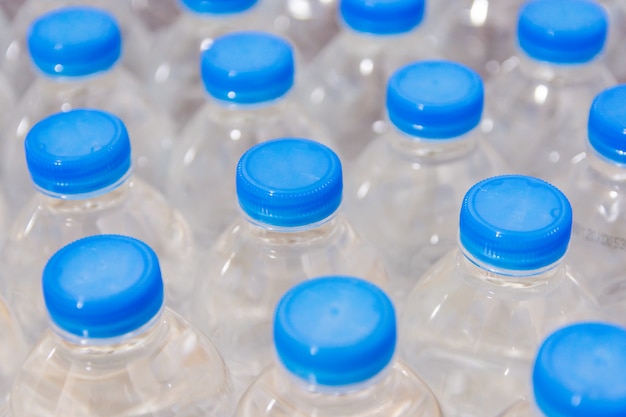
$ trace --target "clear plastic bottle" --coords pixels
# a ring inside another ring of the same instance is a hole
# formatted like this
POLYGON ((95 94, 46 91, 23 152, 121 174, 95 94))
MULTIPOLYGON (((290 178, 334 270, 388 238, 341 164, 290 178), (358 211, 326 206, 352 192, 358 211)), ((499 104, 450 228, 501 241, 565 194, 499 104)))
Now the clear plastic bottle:
POLYGON ((370 143, 356 160, 347 176, 345 205, 347 214, 357 229, 373 242, 384 256, 389 270, 391 294, 395 302, 400 303, 419 277, 440 258, 456 246, 458 215, 465 192, 479 180, 505 172, 504 164, 485 140, 481 131, 476 127, 481 119, 484 97, 482 81, 476 72, 463 65, 448 61, 420 61, 401 68, 390 77, 387 93, 387 110, 391 125, 389 132, 370 143))
POLYGON ((589 112, 588 123, 588 146, 572 166, 569 175, 560 186, 570 200, 574 214, 574 223, 572 240, 568 254, 568 261, 580 274, 584 284, 591 289, 611 319, 626 325, 626 289, 624 285, 626 278, 626 210, 626 194, 623 189, 626 183, 626 86, 622 85, 605 90, 595 98, 589 112))
POLYGON ((585 320, 600 320, 604 318, 595 300, 578 282, 578 278, 563 261, 570 237, 572 222, 572 210, 567 198, 555 187, 537 178, 515 175, 488 178, 478 183, 467 192, 460 213, 459 246, 427 272, 409 294, 400 321, 400 353, 434 391, 447 416, 480 417, 494 415, 529 393, 529 370, 536 351, 543 338, 556 329, 571 322, 585 320))
POLYGON ((41 271, 48 258, 63 245, 84 236, 109 233, 130 235, 146 242, 158 253, 164 273, 168 305, 185 314, 197 270, 197 255, 191 230, 181 215, 172 208, 157 190, 133 174, 131 163, 131 150, 129 136, 121 120, 110 113, 86 109, 54 114, 35 124, 28 134, 25 142, 26 158, 32 181, 38 192, 31 191, 31 200, 23 207, 14 223, 2 253, 3 284, 6 288, 7 300, 24 330, 28 343, 32 344, 46 326, 46 316, 40 287, 41 271))
POLYGON ((429 18, 429 23, 435 24, 434 33, 442 55, 449 59, 454 60, 469 66, 475 70, 483 77, 487 79, 498 74, 504 62, 516 54, 515 29, 517 12, 524 0, 444 0, 436 3, 441 3, 436 11, 437 15, 429 18))
POLYGON ((230 375, 218 351, 209 339, 174 311, 164 306, 163 283, 157 255, 147 244, 133 238, 117 235, 98 235, 77 240, 60 249, 46 263, 41 283, 50 325, 24 363, 15 381, 10 397, 10 417, 136 417, 143 416, 230 417, 234 405, 230 375))
POLYGON ((20 99, 11 116, 10 124, 2 133, 2 174, 11 207, 16 210, 23 205, 30 194, 28 172, 24 163, 23 150, 24 137, 34 123, 53 113, 84 107, 97 108, 111 112, 123 119, 133 139, 133 156, 136 169, 147 181, 160 188, 164 182, 166 160, 173 140, 171 124, 165 115, 160 113, 134 77, 118 64, 123 45, 119 28, 115 17, 102 9, 81 6, 57 9, 41 16, 31 24, 28 34, 29 55, 40 74, 20 99))
POLYGON ((20 5, 12 21, 13 35, 7 47, 1 51, 4 59, 2 63, 3 69, 11 80, 18 95, 22 95, 39 75, 37 69, 32 66, 29 54, 28 37, 29 28, 33 21, 37 20, 43 14, 66 7, 87 6, 103 9, 114 15, 119 25, 120 31, 124 40, 124 49, 120 60, 123 66, 143 81, 147 73, 147 65, 151 44, 151 38, 146 28, 135 14, 132 4, 138 2, 131 0, 27 0, 20 5))
POLYGON ((507 61, 503 72, 486 84, 486 106, 482 126, 487 131, 489 140, 515 172, 552 180, 563 172, 571 159, 584 150, 584 144, 580 132, 584 131, 589 107, 596 94, 615 83, 614 78, 600 57, 605 43, 608 21, 603 7, 590 0, 534 0, 525 3, 518 14, 517 37, 520 48, 518 55, 507 61))
POLYGON ((273 337, 277 360, 256 379, 239 403, 235 413, 236 417, 268 416, 330 417, 334 416, 359 417, 439 417, 443 415, 436 399, 428 387, 401 361, 394 356, 396 344, 396 317, 392 303, 383 291, 374 285, 361 279, 342 276, 331 276, 310 280, 292 287, 282 298, 275 309, 273 337))
POLYGON ((601 322, 586 322, 571 325, 563 328, 548 336, 537 353, 532 374, 534 396, 532 400, 521 401, 503 413, 500 417, 586 417, 590 416, 619 417, 626 415, 626 385, 624 377, 626 373, 626 329, 601 322))
POLYGON ((275 139, 255 146, 243 155, 238 165, 236 179, 239 204, 243 212, 222 234, 205 258, 206 262, 193 299, 193 321, 213 339, 223 353, 232 373, 238 395, 272 358, 271 324, 274 307, 284 292, 296 283, 321 275, 342 274, 359 276, 386 288, 387 276, 382 259, 371 245, 356 234, 340 210, 342 194, 342 177, 341 164, 335 153, 324 145, 305 139, 275 139))
POLYGON ((159 34, 154 42, 153 57, 151 68, 151 88, 160 105, 169 113, 178 130, 183 128, 206 101, 206 93, 203 87, 199 68, 201 54, 211 46, 216 38, 237 30, 269 30, 272 26, 262 4, 267 0, 241 0, 233 1, 211 0, 177 0, 181 13, 172 26, 159 34))
POLYGON ((302 78, 299 95, 309 112, 321 123, 327 126, 346 167, 376 135, 385 132, 388 126, 385 117, 385 93, 388 76, 399 67, 420 59, 437 58, 433 42, 421 28, 426 0, 342 0, 339 4, 339 13, 343 28, 309 66, 302 78))
POLYGON ((607 43, 606 61, 609 68, 619 83, 626 83, 626 60, 623 53, 623 42, 626 37, 626 3, 620 0, 600 0, 600 3, 604 5, 607 9, 610 21, 609 30, 609 35, 607 43))
POLYGON ((204 247, 210 247, 217 237, 237 216, 237 204, 234 179, 238 160, 250 147, 263 141, 280 137, 305 137, 328 144, 323 127, 313 123, 301 109, 291 94, 295 73, 293 50, 285 40, 265 32, 241 31, 219 37, 202 55, 202 75, 205 88, 208 95, 206 102, 182 133, 180 142, 173 151, 167 190, 167 196, 184 214, 197 234, 199 244, 204 247))
POLYGON ((0 296, 0 396, 0 415, 5 416, 8 408, 8 397, 15 377, 20 369, 23 360, 27 353, 19 324, 13 315, 4 299, 0 296))
POLYGON ((273 29, 286 38, 290 40, 298 52, 298 56, 305 65, 311 62, 318 54, 340 31, 340 27, 337 17, 338 6, 339 0, 261 0, 275 3, 275 9, 273 23, 273 29))

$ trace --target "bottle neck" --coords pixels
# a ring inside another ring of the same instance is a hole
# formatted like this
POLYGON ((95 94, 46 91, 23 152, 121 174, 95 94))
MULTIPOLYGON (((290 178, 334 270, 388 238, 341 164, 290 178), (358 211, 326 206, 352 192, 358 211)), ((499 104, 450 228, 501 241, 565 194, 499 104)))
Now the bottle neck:
POLYGON ((287 245, 291 246, 306 245, 310 245, 325 239, 338 232, 342 223, 342 218, 336 210, 333 214, 318 222, 296 227, 279 227, 259 222, 243 214, 245 221, 243 225, 251 236, 265 244, 274 245, 287 245))
POLYGON ((596 59, 584 63, 574 64, 558 64, 534 59, 526 54, 523 50, 518 49, 517 55, 510 58, 503 65, 504 71, 511 70, 516 67, 519 67, 519 71, 528 78, 554 85, 580 84, 591 81, 597 82, 601 73, 603 78, 606 74, 602 70, 602 60, 596 59))
POLYGON ((587 168, 590 177, 595 181, 607 186, 614 188, 621 188, 626 186, 626 166, 609 160, 599 154, 588 145, 588 148, 586 152, 587 168))
POLYGON ((541 292, 559 285, 561 281, 565 276, 565 268, 561 259, 551 264, 539 269, 523 271, 502 269, 485 263, 478 260, 463 249, 462 244, 456 258, 457 266, 465 273, 462 274, 471 280, 476 280, 494 287, 499 287, 503 289, 510 289, 514 291, 527 290, 533 292, 541 292))
POLYGON ((397 130, 388 135, 390 145, 392 150, 400 154, 404 158, 416 161, 422 163, 439 163, 446 162, 460 158, 470 153, 476 149, 479 139, 478 130, 475 129, 463 135, 449 139, 427 139, 409 135, 397 130))

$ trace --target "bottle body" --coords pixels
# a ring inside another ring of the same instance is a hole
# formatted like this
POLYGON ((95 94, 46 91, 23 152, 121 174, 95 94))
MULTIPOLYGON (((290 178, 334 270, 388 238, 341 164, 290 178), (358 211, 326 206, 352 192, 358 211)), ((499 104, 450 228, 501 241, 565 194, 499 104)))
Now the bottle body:
POLYGON ((105 345, 83 345, 64 340, 52 331, 47 331, 35 347, 25 362, 12 390, 10 415, 14 417, 29 416, 151 416, 155 415, 172 416, 229 416, 232 411, 232 395, 229 375, 217 350, 206 336, 194 329, 179 315, 165 307, 148 330, 127 340, 105 345))
POLYGON ((550 181, 566 172, 572 159, 585 150, 584 136, 579 133, 585 131, 589 107, 597 94, 614 83, 614 79, 602 62, 598 60, 578 65, 550 65, 521 56, 512 58, 504 65, 510 68, 486 84, 486 96, 494 99, 486 103, 485 114, 481 125, 489 141, 515 172, 536 176, 550 181))
POLYGON ((387 277, 382 260, 377 255, 373 247, 359 238, 340 214, 321 224, 305 228, 299 231, 274 230, 240 219, 222 234, 209 253, 193 301, 193 321, 215 341, 232 373, 238 396, 272 359, 272 334, 271 325, 276 303, 287 290, 297 283, 314 277, 332 274, 360 276, 385 288, 387 277))
POLYGON ((305 109, 328 128, 330 134, 337 147, 337 151, 347 167, 373 138, 387 131, 388 125, 385 114, 385 97, 388 77, 399 67, 417 60, 436 57, 435 49, 430 40, 421 30, 417 29, 404 34, 380 36, 364 34, 345 28, 322 50, 303 75, 299 89, 299 97, 303 101, 305 109))
POLYGON ((384 256, 389 270, 391 294, 395 301, 401 303, 418 279, 437 261, 457 245, 458 217, 465 192, 479 180, 505 172, 504 164, 477 129, 457 138, 442 140, 424 140, 407 136, 394 129, 370 144, 355 162, 346 182, 345 202, 346 210, 358 231, 370 240, 384 256))
POLYGON ((304 137, 328 144, 328 140, 322 128, 314 123, 300 111, 289 96, 271 103, 253 107, 227 106, 211 100, 207 102, 185 129, 180 142, 172 152, 166 196, 183 214, 196 234, 198 244, 205 249, 211 247, 215 240, 235 219, 238 213, 236 189, 234 179, 239 158, 253 145, 272 139, 284 137, 304 137))
POLYGON ((580 286, 568 267, 560 263, 539 273, 522 276, 504 275, 480 268, 457 248, 437 263, 415 287, 407 299, 406 306, 401 318, 400 351, 407 362, 420 374, 435 393, 448 416, 475 416, 494 415, 530 392, 528 375, 537 348, 543 339, 553 330, 573 321, 599 319, 603 317, 598 305, 588 292, 580 286))
POLYGON ((586 156, 573 166, 569 177, 561 187, 571 200, 574 214, 574 224, 572 232, 572 239, 568 253, 568 262, 580 275, 583 284, 592 291, 607 314, 610 320, 626 324, 623 314, 626 312, 626 292, 623 288, 626 264, 622 255, 626 248, 626 217, 624 213, 626 198, 622 189, 626 175, 623 166, 605 160, 592 149, 588 149, 586 156))
POLYGON ((400 361, 394 361, 374 380, 340 394, 314 390, 315 387, 288 375, 279 365, 273 365, 263 372, 242 398, 235 413, 236 417, 267 416, 278 417, 295 416, 313 416, 328 417, 338 415, 360 417, 403 416, 438 417, 443 415, 431 392, 412 370, 400 361))
POLYGON ((50 256, 63 245, 85 236, 110 233, 132 236, 147 242, 158 254, 165 277, 166 295, 166 304, 176 308, 184 314, 187 300, 191 294, 197 268, 196 250, 190 229, 183 217, 169 206, 162 195, 152 187, 141 180, 131 176, 121 186, 99 196, 77 200, 65 200, 36 194, 13 223, 12 232, 2 253, 2 266, 5 276, 3 284, 8 301, 23 329, 30 347, 46 328, 46 316, 40 283, 43 267, 50 256))

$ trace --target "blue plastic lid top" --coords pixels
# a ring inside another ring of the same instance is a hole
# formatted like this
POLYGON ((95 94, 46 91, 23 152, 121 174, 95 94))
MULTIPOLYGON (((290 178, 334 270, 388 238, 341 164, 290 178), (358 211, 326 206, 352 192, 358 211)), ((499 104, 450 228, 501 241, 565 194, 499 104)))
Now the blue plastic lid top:
POLYGON ((531 57, 538 60, 561 64, 576 64, 588 62, 601 52, 604 46, 607 35, 608 25, 608 18, 602 6, 591 0, 533 0, 526 3, 520 10, 518 25, 518 41, 521 48, 531 57))
POLYGON ((345 386, 365 381, 375 376, 389 364, 393 356, 396 342, 396 320, 393 305, 384 292, 374 285, 361 279, 351 277, 331 276, 309 280, 295 286, 284 295, 277 306, 274 323, 274 340, 278 358, 288 371, 310 383, 325 386, 345 386))
POLYGON ((587 417, 591 416, 614 417, 622 417, 626 415, 626 329, 604 323, 579 323, 564 328, 555 332, 546 339, 539 350, 533 370, 533 379, 535 402, 547 417, 587 417))
POLYGON ((36 123, 26 136, 25 143, 26 161, 33 183, 45 194, 69 196, 86 194, 104 189, 117 183, 126 176, 131 166, 131 151, 128 133, 122 121, 112 114, 96 110, 81 109, 68 112, 54 114, 36 123))
POLYGON ((396 71, 389 80, 387 91, 387 109, 390 120, 401 131, 412 136, 431 139, 450 139, 466 133, 475 127, 481 120, 484 98, 483 83, 479 75, 471 69, 460 64, 448 61, 423 61, 408 65, 396 71))
POLYGON ((117 235, 95 235, 75 241, 62 248, 50 258, 43 271, 43 291, 45 303, 52 322, 63 331, 84 338, 100 339, 121 336, 136 330, 146 324, 160 311, 164 301, 163 285, 159 263, 156 254, 148 245, 134 238, 117 235))
POLYGON ((546 267, 561 259, 566 252, 570 237, 572 225, 572 209, 565 195, 555 187, 539 179, 520 175, 508 175, 485 179, 471 187, 464 197, 460 215, 460 242, 466 252, 479 262, 498 269, 524 271, 531 271, 546 267))
POLYGON ((256 4, 258 0, 179 0, 182 5, 192 12, 200 14, 227 14, 243 12, 249 9, 256 4))
POLYGON ((120 29, 114 17, 104 10, 82 6, 57 9, 43 15, 33 22, 28 31, 27 42, 31 57, 36 66, 45 74, 56 76, 85 76, 109 69, 117 62, 121 54, 122 46, 122 41, 120 29))
POLYGON ((378 35, 386 35, 406 33, 412 30, 420 24, 424 16, 425 8, 425 0, 340 0, 339 5, 339 9, 340 15, 346 25, 352 29, 358 32, 368 33, 378 35))
POLYGON ((611 161, 621 164, 626 164, 626 85, 621 85, 606 90, 597 95, 592 104, 590 110, 588 124, 588 134, 590 145, 602 156, 611 161))
POLYGON ((210 95, 219 100, 240 104, 253 104, 274 100, 281 97, 289 91, 293 85, 295 67, 293 51, 289 43, 277 36, 262 32, 242 31, 224 35, 216 39, 209 49, 203 52, 201 58, 201 72, 205 88, 210 95))
POLYGON ((265 224, 280 227, 293 227, 309 225, 321 221, 335 212, 341 203, 343 187, 341 163, 337 155, 329 148, 312 140, 293 138, 284 138, 264 142, 249 149, 241 158, 238 164, 236 182, 239 204, 245 213, 251 218, 265 224))

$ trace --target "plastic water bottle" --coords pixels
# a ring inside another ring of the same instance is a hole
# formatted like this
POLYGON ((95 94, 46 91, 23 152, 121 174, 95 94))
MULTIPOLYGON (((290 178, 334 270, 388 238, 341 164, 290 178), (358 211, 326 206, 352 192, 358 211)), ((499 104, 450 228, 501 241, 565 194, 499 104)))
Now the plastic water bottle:
POLYGON ((360 416, 433 417, 442 415, 439 405, 429 388, 401 361, 394 356, 396 344, 396 317, 392 303, 383 291, 369 282, 356 278, 341 276, 331 276, 309 280, 290 289, 280 300, 276 308, 273 323, 273 338, 277 361, 256 379, 239 403, 235 417, 270 416, 281 416, 293 414, 295 409, 301 417, 360 416))
POLYGON ((376 135, 386 131, 387 125, 385 118, 385 91, 388 77, 399 67, 417 60, 436 57, 434 45, 420 26, 424 14, 425 0, 341 0, 338 7, 343 29, 319 54, 302 77, 300 96, 309 111, 322 123, 328 127, 343 161, 348 165, 376 135))
POLYGON ((335 36, 341 30, 337 17, 339 0, 264 0, 278 5, 273 21, 273 29, 282 36, 290 40, 297 50, 302 61, 308 65, 317 55, 335 36))
POLYGON ((456 246, 459 209, 466 191, 479 180, 504 172, 504 164, 485 140, 481 131, 476 127, 481 119, 484 97, 482 81, 476 72, 463 65, 448 61, 421 61, 401 68, 390 78, 387 91, 387 110, 391 125, 390 131, 369 144, 354 163, 346 181, 346 210, 355 227, 374 243, 385 258, 390 274, 391 295, 395 302, 400 302, 422 274, 440 258, 456 246))
POLYGON ((206 262, 193 300, 194 322, 211 337, 222 351, 233 374, 236 390, 239 394, 272 358, 271 324, 274 307, 284 292, 296 283, 321 275, 340 274, 359 276, 386 288, 387 276, 382 259, 371 245, 356 234, 340 210, 342 195, 342 175, 341 164, 336 154, 326 146, 310 140, 285 138, 268 141, 253 147, 244 154, 238 164, 236 178, 238 200, 242 213, 222 234, 206 257, 206 262))
POLYGON ((588 109, 595 95, 615 82, 605 64, 599 58, 604 46, 607 32, 607 16, 602 6, 590 0, 535 0, 526 2, 519 12, 517 38, 520 48, 519 55, 506 62, 506 70, 486 85, 486 96, 492 98, 486 102, 483 127, 488 133, 489 140, 515 172, 537 176, 550 181, 561 174, 572 158, 584 150, 584 145, 579 132, 584 131, 588 109))
POLYGON ((445 0, 440 2, 435 1, 432 3, 440 3, 437 16, 429 17, 429 23, 436 24, 433 32, 443 56, 470 66, 486 79, 498 74, 504 62, 516 54, 515 29, 517 12, 524 0, 500 0, 496 1, 482 0, 445 0))
POLYGON ((588 146, 572 166, 570 174, 563 182, 561 188, 571 201, 574 213, 574 223, 572 241, 567 261, 580 273, 584 283, 591 289, 611 319, 626 324, 626 289, 623 284, 626 279, 626 259, 624 255, 626 248, 626 213, 623 208, 626 197, 623 186, 626 181, 626 86, 622 85, 605 90, 595 98, 589 112, 588 123, 588 146))
POLYGON ((626 83, 626 60, 623 55, 622 46, 624 39, 626 39, 626 4, 619 0, 600 0, 600 3, 604 5, 607 9, 610 21, 609 30, 609 35, 607 43, 606 61, 609 68, 619 83, 626 83))
POLYGON ((21 210, 2 253, 3 280, 8 288, 7 299, 24 330, 28 342, 32 344, 46 326, 45 311, 40 285, 41 271, 48 258, 63 245, 84 236, 109 233, 130 235, 146 242, 158 253, 164 271, 167 305, 183 313, 191 294, 197 268, 196 251, 191 230, 180 214, 171 208, 162 195, 151 186, 133 174, 129 136, 122 121, 112 114, 95 110, 75 110, 52 115, 35 124, 28 134, 25 143, 26 158, 33 186, 38 190, 21 210))
POLYGON ((229 417, 233 407, 232 386, 229 373, 218 351, 208 338, 175 312, 164 306, 163 283, 157 255, 147 244, 133 238, 117 235, 97 235, 75 241, 62 248, 51 257, 43 271, 42 285, 50 326, 26 359, 15 381, 10 398, 10 417, 29 417, 162 416, 229 417))
POLYGON ((12 21, 13 35, 9 45, 3 52, 4 58, 4 69, 11 79, 18 94, 23 94, 29 87, 40 72, 32 66, 29 54, 28 35, 30 25, 41 16, 52 11, 67 7, 89 6, 106 10, 114 16, 119 25, 119 29, 124 39, 124 49, 120 62, 129 70, 142 80, 146 78, 148 57, 150 52, 151 36, 142 22, 136 15, 131 5, 139 2, 128 0, 111 1, 107 0, 25 0, 12 21))
POLYGON ((532 373, 534 397, 531 401, 521 401, 501 415, 501 417, 575 417, 592 416, 615 417, 626 415, 626 384, 623 377, 626 372, 626 329, 605 323, 597 322, 571 324, 551 334, 543 343, 537 354, 532 373))
POLYGON ((181 11, 180 15, 173 25, 158 35, 154 44, 154 58, 151 67, 151 87, 160 104, 166 109, 179 130, 185 126, 206 100, 206 93, 202 84, 199 61, 202 52, 207 50, 218 37, 237 30, 270 30, 272 20, 265 19, 266 14, 262 5, 267 0, 243 0, 233 1, 211 0, 176 0, 181 11))
POLYGON ((210 247, 216 238, 237 216, 237 204, 234 179, 238 160, 251 146, 269 139, 288 136, 305 137, 328 144, 323 128, 313 123, 302 110, 291 94, 295 73, 293 51, 290 45, 280 37, 265 32, 243 31, 228 34, 218 38, 202 55, 202 75, 205 89, 208 94, 206 102, 182 133, 182 140, 173 151, 167 193, 169 200, 175 203, 189 221, 197 234, 199 243, 204 247, 210 247))
POLYGON ((432 268, 414 288, 408 296, 401 319, 400 336, 401 354, 434 391, 447 416, 487 416, 496 414, 529 392, 528 373, 537 348, 545 336, 559 327, 575 321, 604 319, 598 306, 563 260, 568 246, 572 225, 572 209, 565 195, 552 185, 533 177, 510 175, 489 178, 478 183, 467 192, 460 213, 459 246, 432 268))
POLYGON ((40 74, 20 100, 11 116, 12 121, 3 134, 3 178, 13 210, 22 206, 30 194, 29 179, 23 156, 23 140, 32 125, 46 116, 57 112, 86 107, 103 109, 120 116, 129 129, 134 142, 134 160, 137 172, 154 185, 160 187, 164 182, 166 160, 173 140, 170 123, 166 117, 158 112, 135 78, 118 64, 123 45, 119 27, 114 17, 104 10, 90 7, 69 7, 55 10, 39 17, 29 28, 28 41, 30 56, 40 74))
POLYGON ((20 369, 23 360, 26 354, 25 347, 21 331, 18 323, 10 311, 4 299, 0 296, 0 358, 3 358, 0 362, 0 415, 5 415, 8 408, 8 397, 15 377, 20 369))

